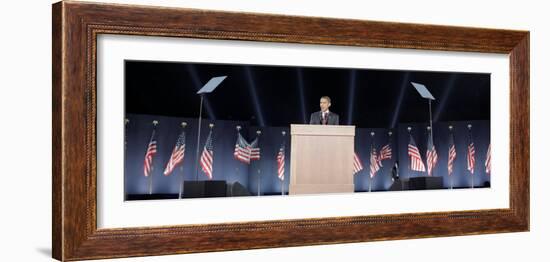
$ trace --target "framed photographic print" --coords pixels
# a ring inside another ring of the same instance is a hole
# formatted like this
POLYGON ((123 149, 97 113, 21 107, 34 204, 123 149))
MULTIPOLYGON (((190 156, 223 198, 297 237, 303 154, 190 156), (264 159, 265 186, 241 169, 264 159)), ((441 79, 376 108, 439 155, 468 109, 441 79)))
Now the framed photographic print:
POLYGON ((529 32, 523 31, 273 15, 64 1, 53 5, 53 257, 59 260, 76 260, 370 241, 525 231, 529 229, 529 32))

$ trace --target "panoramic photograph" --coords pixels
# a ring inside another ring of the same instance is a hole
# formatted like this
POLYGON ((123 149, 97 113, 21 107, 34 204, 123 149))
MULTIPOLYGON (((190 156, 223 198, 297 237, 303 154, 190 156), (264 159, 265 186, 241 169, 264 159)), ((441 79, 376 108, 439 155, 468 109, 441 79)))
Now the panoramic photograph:
POLYGON ((191 198, 281 196, 308 194, 361 193, 412 190, 472 190, 491 187, 490 102, 491 81, 488 73, 386 70, 378 69, 281 66, 261 65, 196 63, 125 60, 125 90, 124 171, 125 201, 159 199, 187 199, 191 198))

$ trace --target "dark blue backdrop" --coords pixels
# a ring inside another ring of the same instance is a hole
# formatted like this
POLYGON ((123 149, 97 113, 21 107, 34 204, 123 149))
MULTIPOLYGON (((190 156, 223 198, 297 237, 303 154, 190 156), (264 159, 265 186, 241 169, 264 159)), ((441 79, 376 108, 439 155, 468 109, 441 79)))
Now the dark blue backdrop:
MULTIPOLYGON (((151 135, 153 120, 158 120, 157 133, 157 153, 153 160, 153 193, 178 193, 182 171, 185 180, 195 180, 196 142, 198 119, 148 115, 128 114, 127 118, 131 121, 126 125, 125 186, 125 194, 143 194, 148 192, 148 178, 143 175, 143 164, 145 152, 151 135), (186 150, 183 165, 179 167, 169 176, 164 176, 163 172, 181 129, 180 124, 184 121, 188 123, 186 130, 186 150)), ((281 193, 281 185, 277 175, 276 155, 284 138, 286 145, 285 192, 288 192, 290 161, 290 136, 288 127, 264 127, 250 126, 249 122, 217 120, 213 129, 214 153, 213 180, 225 180, 229 183, 238 182, 245 186, 255 196, 258 191, 258 180, 261 176, 261 194, 281 193), (260 138, 261 160, 252 162, 249 166, 234 159, 233 154, 237 134, 235 128, 238 124, 242 126, 241 134, 250 142, 256 137, 256 131, 261 130, 262 134, 260 138), (280 131, 286 131, 287 135, 283 138, 280 131)), ((438 152, 439 160, 433 175, 443 177, 444 187, 449 187, 453 178, 453 187, 470 187, 470 175, 466 168, 466 149, 468 141, 467 125, 472 124, 472 137, 476 147, 475 186, 483 186, 486 181, 490 181, 490 176, 485 173, 484 163, 490 135, 489 121, 445 122, 434 123, 434 143, 438 152), (449 134, 448 124, 454 125, 454 136, 457 155, 454 165, 454 173, 451 177, 447 175, 447 165, 449 134)), ((425 123, 400 123, 392 136, 393 158, 383 162, 383 166, 372 180, 372 191, 386 191, 392 184, 390 172, 395 160, 399 160, 400 177, 405 178, 427 175, 408 169, 409 161, 407 153, 408 137, 407 127, 411 125, 413 136, 425 161, 427 134, 425 123)), ((355 192, 368 191, 370 181, 369 176, 369 151, 372 142, 378 150, 388 142, 388 129, 376 128, 356 128, 355 149, 363 163, 364 170, 354 176, 355 192), (373 140, 370 132, 376 132, 373 140)), ((212 122, 206 119, 202 121, 200 146, 202 150, 209 131, 208 124, 212 122)), ((203 181, 207 179, 199 168, 198 179, 203 181)))

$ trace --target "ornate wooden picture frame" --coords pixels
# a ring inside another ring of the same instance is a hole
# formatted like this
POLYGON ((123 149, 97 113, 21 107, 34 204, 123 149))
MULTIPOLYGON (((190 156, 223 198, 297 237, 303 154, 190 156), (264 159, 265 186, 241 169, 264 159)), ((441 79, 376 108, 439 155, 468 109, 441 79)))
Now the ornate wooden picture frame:
POLYGON ((60 260, 76 260, 246 249, 432 237, 528 231, 529 225, 529 31, 520 31, 335 19, 153 7, 75 2, 70 1, 53 4, 53 40, 52 55, 53 71, 52 114, 53 230, 52 235, 53 257, 60 260), (467 211, 439 212, 284 220, 255 222, 107 229, 97 229, 97 213, 96 88, 96 43, 99 34, 110 34, 256 41, 350 46, 492 53, 508 54, 510 78, 510 153, 509 208, 467 211))

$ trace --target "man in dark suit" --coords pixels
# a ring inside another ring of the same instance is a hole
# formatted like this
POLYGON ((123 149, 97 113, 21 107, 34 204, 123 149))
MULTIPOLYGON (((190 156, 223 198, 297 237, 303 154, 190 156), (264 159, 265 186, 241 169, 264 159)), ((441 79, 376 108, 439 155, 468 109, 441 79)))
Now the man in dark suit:
POLYGON ((311 114, 310 120, 310 124, 333 125, 339 125, 339 118, 338 114, 329 111, 329 107, 331 106, 331 100, 328 96, 324 96, 320 98, 320 107, 321 111, 318 111, 311 114))

